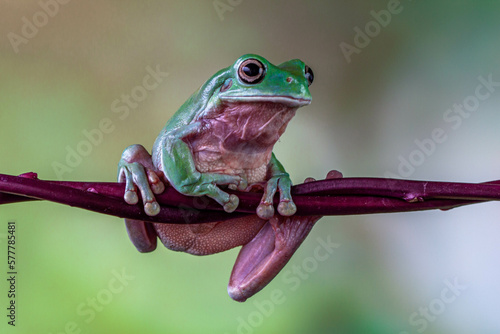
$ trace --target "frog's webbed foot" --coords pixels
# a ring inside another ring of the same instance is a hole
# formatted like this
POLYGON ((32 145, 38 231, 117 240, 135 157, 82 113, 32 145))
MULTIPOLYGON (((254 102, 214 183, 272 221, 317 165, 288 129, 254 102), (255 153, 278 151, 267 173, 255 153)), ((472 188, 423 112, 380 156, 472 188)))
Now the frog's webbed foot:
POLYGON ((283 216, 291 216, 296 213, 297 208, 293 201, 290 193, 292 184, 289 175, 286 173, 282 173, 272 176, 268 181, 266 186, 264 189, 264 194, 260 203, 257 208, 257 215, 263 219, 270 219, 274 214, 273 199, 276 192, 279 191, 280 195, 280 201, 277 209, 279 214, 283 216))
POLYGON ((291 217, 275 216, 268 221, 251 242, 243 246, 239 253, 235 264, 232 271, 228 287, 228 293, 232 299, 242 302, 262 289, 280 272, 306 237, 313 226, 321 217, 303 217, 295 216, 291 217))
POLYGON ((123 153, 118 166, 118 181, 126 183, 125 188, 124 199, 129 205, 137 204, 139 200, 137 192, 138 187, 143 200, 145 213, 150 216, 154 216, 159 213, 160 207, 155 198, 154 194, 159 194, 164 191, 165 186, 156 173, 152 164, 151 157, 145 148, 140 145, 131 145, 123 153))
MULTIPOLYGON (((228 287, 228 293, 234 300, 242 302, 264 288, 281 270, 286 264, 307 236, 314 225, 322 216, 296 216, 288 217, 276 215, 270 218, 255 237, 247 244, 242 247, 232 271, 228 287)), ((332 172, 328 172, 327 179, 342 177, 338 173, 332 172)), ((305 182, 315 181, 312 178, 307 178, 305 182)))
POLYGON ((129 219, 125 219, 126 228, 129 238, 132 242, 138 251, 142 253, 150 252, 156 249, 157 245, 157 234, 154 227, 152 223, 136 220, 129 219))

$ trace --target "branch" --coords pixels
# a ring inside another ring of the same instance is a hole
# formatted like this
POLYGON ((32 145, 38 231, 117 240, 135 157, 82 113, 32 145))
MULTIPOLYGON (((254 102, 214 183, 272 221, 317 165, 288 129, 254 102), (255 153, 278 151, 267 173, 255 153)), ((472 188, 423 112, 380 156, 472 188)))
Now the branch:
MULTIPOLYGON (((400 212, 439 209, 445 210, 465 205, 500 199, 500 180, 483 183, 462 183, 417 181, 379 178, 338 178, 310 182, 297 185, 292 188, 292 195, 297 208, 297 215, 347 215, 400 212)), ((255 213, 256 208, 260 201, 262 194, 257 192, 247 192, 227 191, 240 197, 240 203, 235 213, 229 214, 223 211, 221 206, 209 198, 184 196, 171 187, 155 197, 162 208, 157 216, 151 217, 144 213, 142 204, 128 205, 123 201, 124 183, 43 181, 38 179, 36 173, 28 173, 18 176, 0 174, 0 204, 12 203, 42 199, 114 216, 161 223, 199 223, 219 221, 255 213)))

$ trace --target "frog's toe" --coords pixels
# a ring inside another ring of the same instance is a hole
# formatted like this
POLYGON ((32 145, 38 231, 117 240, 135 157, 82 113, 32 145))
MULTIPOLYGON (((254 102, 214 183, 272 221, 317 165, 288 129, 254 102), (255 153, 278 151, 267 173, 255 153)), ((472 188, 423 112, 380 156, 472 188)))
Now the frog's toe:
POLYGON ((152 190, 154 194, 160 194, 165 190, 165 186, 163 182, 159 180, 158 181, 157 183, 151 183, 151 190, 152 190))
POLYGON ((237 189, 241 191, 244 191, 248 186, 248 182, 246 178, 242 178, 240 182, 238 184, 237 189))
POLYGON ((239 302, 243 302, 247 300, 247 297, 240 287, 235 285, 236 286, 229 284, 227 288, 228 293, 230 297, 234 300, 239 302))
POLYGON ((229 213, 233 212, 238 206, 239 204, 239 199, 236 195, 232 194, 228 196, 230 197, 229 198, 228 200, 223 206, 224 210, 229 213))
POLYGON ((153 170, 147 169, 147 173, 148 179, 150 186, 151 189, 154 194, 160 194, 165 190, 165 186, 158 176, 153 170))
POLYGON ((289 200, 283 200, 285 201, 281 201, 278 206, 278 211, 280 215, 285 216, 291 216, 295 214, 297 210, 297 208, 293 201, 289 200))
POLYGON ((155 201, 151 201, 153 202, 146 202, 144 206, 144 210, 147 215, 150 216, 156 216, 160 211, 160 205, 155 201))
POLYGON ((136 191, 134 190, 126 190, 124 194, 124 199, 127 204, 129 204, 134 205, 138 203, 138 196, 136 191))
POLYGON ((269 219, 273 217, 274 213, 274 208, 272 204, 264 203, 260 203, 258 207, 257 208, 256 212, 259 218, 264 219, 269 219))
POLYGON ((130 239, 139 252, 143 253, 150 252, 156 249, 157 243, 157 235, 153 225, 150 223, 142 221, 127 219, 125 219, 126 228, 130 239))
POLYGON ((248 183, 246 179, 242 177, 238 177, 238 178, 235 182, 228 185, 228 187, 229 189, 234 190, 245 191, 248 186, 248 183))

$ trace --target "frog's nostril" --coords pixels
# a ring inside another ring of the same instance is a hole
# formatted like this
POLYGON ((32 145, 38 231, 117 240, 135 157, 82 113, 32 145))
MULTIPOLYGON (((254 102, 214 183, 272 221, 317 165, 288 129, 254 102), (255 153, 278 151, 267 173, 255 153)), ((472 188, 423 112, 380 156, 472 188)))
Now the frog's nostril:
POLYGON ((292 77, 287 77, 286 81, 289 83, 291 83, 293 81, 292 77))

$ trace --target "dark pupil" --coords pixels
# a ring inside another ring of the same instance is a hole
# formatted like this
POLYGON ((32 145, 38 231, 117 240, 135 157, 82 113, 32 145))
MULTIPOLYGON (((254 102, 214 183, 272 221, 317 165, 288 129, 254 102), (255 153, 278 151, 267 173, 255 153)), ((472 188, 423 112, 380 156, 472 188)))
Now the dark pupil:
POLYGON ((260 73, 261 68, 256 64, 254 63, 250 63, 243 67, 243 71, 247 76, 252 77, 258 76, 260 73))
POLYGON ((310 84, 312 83, 314 79, 314 75, 311 69, 307 67, 305 75, 307 80, 308 80, 310 84))

